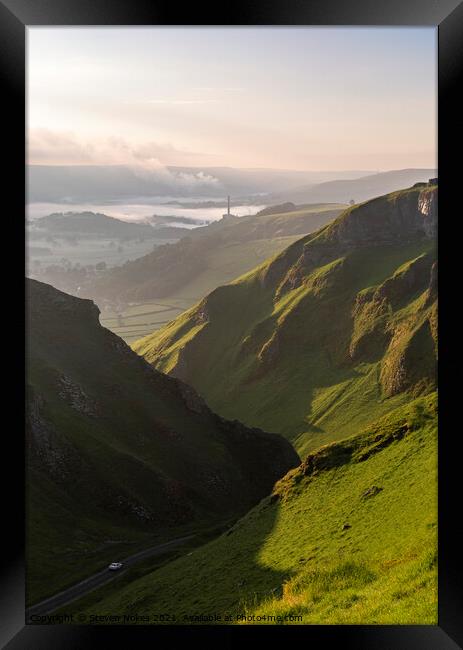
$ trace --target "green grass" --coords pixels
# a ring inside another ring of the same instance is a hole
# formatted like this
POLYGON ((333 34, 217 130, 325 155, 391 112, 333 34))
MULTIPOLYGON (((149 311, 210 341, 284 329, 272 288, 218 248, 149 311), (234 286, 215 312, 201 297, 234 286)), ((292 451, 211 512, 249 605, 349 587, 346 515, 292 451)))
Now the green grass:
POLYGON ((234 242, 207 251, 206 268, 199 273, 177 291, 173 292, 166 297, 157 299, 150 303, 144 302, 137 305, 130 306, 120 312, 120 321, 115 315, 103 314, 102 323, 112 331, 130 344, 166 325, 176 317, 179 311, 186 310, 217 287, 233 280, 283 249, 290 244, 297 240, 300 236, 289 236, 245 242, 234 242), (150 307, 150 311, 143 313, 142 308, 150 307), (136 314, 138 309, 142 311, 140 315, 136 314))
POLYGON ((89 295, 106 308, 104 325, 130 343, 151 333, 175 318, 178 312, 175 308, 187 309, 217 287, 231 281, 254 268, 268 258, 280 252, 303 235, 316 229, 337 216, 342 208, 342 204, 315 204, 305 206, 291 212, 277 214, 242 217, 236 220, 216 222, 207 227, 192 231, 188 239, 168 248, 164 247, 129 264, 109 271, 92 285, 85 286, 82 295, 89 295), (133 318, 138 308, 140 312, 159 311, 160 318, 133 318), (121 323, 110 310, 106 298, 112 303, 119 303, 121 323), (186 259, 189 265, 185 272, 186 259))
POLYGON ((433 241, 422 240, 400 246, 365 248, 315 269, 300 286, 274 299, 274 289, 263 286, 261 278, 269 263, 246 275, 227 287, 219 288, 197 307, 193 307, 161 330, 135 343, 132 348, 163 372, 175 372, 179 359, 184 358, 186 371, 179 373, 204 396, 212 408, 225 417, 237 418, 250 425, 283 434, 295 444, 299 453, 304 454, 328 442, 351 434, 373 420, 410 399, 405 393, 386 395, 381 379, 390 338, 386 331, 401 327, 410 332, 430 314, 416 298, 423 296, 429 281, 426 274, 417 290, 407 291, 404 302, 354 314, 357 295, 364 293, 372 294, 413 260, 430 252, 432 260, 433 241), (196 318, 205 308, 208 316, 205 320, 196 318), (360 352, 352 358, 348 354, 352 346, 360 352))
MULTIPOLYGON (((183 617, 213 614, 230 615, 238 623, 237 616, 302 616, 302 623, 421 624, 437 624, 436 548, 437 482, 436 397, 434 393, 397 409, 355 437, 324 447, 278 483, 271 497, 265 499, 222 536, 111 594, 104 593, 99 601, 95 597, 87 610, 84 603, 69 611, 106 614, 167 612, 175 615, 179 623, 189 622, 183 617)), ((279 622, 261 618, 260 623, 279 622)))

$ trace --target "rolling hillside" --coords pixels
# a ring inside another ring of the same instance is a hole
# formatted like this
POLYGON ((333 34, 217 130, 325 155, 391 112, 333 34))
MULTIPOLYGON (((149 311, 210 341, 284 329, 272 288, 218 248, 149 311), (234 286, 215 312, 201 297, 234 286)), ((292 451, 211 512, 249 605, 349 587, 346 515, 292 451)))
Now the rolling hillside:
POLYGON ((114 592, 104 588, 71 605, 71 611, 107 615, 149 615, 160 611, 175 617, 164 622, 186 624, 437 624, 437 483, 436 394, 429 394, 395 410, 352 438, 326 446, 306 458, 302 465, 289 473, 276 485, 272 493, 219 538, 114 592))
POLYGON ((173 537, 180 532, 236 518, 270 492, 276 480, 300 462, 298 456, 285 439, 215 416, 189 385, 158 373, 131 351, 123 341, 100 325, 98 308, 90 301, 72 297, 38 281, 28 280, 27 287, 29 312, 27 373, 28 419, 27 434, 28 466, 27 533, 28 567, 27 588, 29 602, 34 602, 98 570, 117 555, 135 550, 141 545, 173 537))
POLYGON ((82 288, 82 294, 93 298, 116 299, 123 301, 143 300, 169 297, 180 290, 186 295, 191 285, 204 273, 211 269, 211 257, 226 255, 231 249, 230 262, 233 257, 237 258, 233 269, 224 269, 220 274, 213 274, 210 284, 214 289, 221 278, 232 279, 237 276, 226 277, 239 268, 241 273, 254 267, 259 261, 258 247, 266 240, 278 240, 273 244, 269 244, 265 249, 274 252, 282 248, 281 238, 295 236, 313 231, 339 214, 340 207, 331 205, 325 206, 315 205, 282 214, 225 218, 204 228, 192 230, 188 236, 182 238, 179 242, 159 247, 150 254, 110 270, 96 282, 82 288), (250 249, 243 252, 242 246, 251 242, 260 242, 254 247, 257 251, 253 254, 250 249))
POLYGON ((334 222, 292 244, 280 254, 227 286, 220 287, 164 328, 134 343, 133 349, 155 367, 192 384, 213 409, 225 417, 236 417, 245 423, 286 435, 302 455, 328 442, 350 436, 389 411, 435 388, 436 342, 437 338, 435 237, 437 225, 437 186, 420 186, 383 196, 345 210, 334 222))
MULTIPOLYGON (((95 300, 101 306, 103 323, 110 329, 129 342, 134 341, 172 319, 181 311, 185 310, 218 286, 233 280, 283 249, 304 234, 312 232, 333 219, 339 214, 343 206, 314 204, 279 213, 272 211, 247 217, 230 217, 202 228, 191 230, 188 236, 175 243, 157 247, 153 252, 116 268, 112 268, 87 282, 79 281, 78 295, 95 300), (162 314, 161 320, 157 313, 161 308, 162 314)), ((66 288, 70 293, 76 293, 77 285, 74 291, 66 288)))

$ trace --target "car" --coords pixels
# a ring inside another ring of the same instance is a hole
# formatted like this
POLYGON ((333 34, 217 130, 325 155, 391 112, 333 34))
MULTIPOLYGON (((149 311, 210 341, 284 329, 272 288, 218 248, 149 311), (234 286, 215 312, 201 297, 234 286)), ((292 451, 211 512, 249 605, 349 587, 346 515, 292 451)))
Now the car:
POLYGON ((108 567, 109 570, 118 570, 122 568, 123 564, 120 562, 112 562, 108 567))

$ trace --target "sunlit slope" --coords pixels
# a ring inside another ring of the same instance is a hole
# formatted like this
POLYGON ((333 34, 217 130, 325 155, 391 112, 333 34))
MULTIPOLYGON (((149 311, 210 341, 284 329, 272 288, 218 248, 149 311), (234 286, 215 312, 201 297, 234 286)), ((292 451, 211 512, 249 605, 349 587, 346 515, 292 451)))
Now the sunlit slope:
POLYGON ((292 471, 277 484, 273 492, 221 537, 133 583, 111 596, 97 593, 73 605, 73 611, 103 614, 151 614, 156 611, 174 614, 180 623, 201 622, 200 616, 219 614, 223 623, 228 613, 236 623, 236 616, 245 614, 259 623, 435 624, 437 620, 436 541, 437 507, 437 394, 431 393, 395 410, 352 438, 329 445, 308 456, 301 466, 292 471))
POLYGON ((435 236, 437 224, 437 187, 417 187, 387 195, 348 209, 331 224, 293 244, 280 254, 229 285, 219 287, 198 304, 158 331, 136 342, 132 348, 155 367, 190 382, 218 413, 286 435, 294 442, 299 452, 305 453, 327 442, 350 435, 386 412, 435 387, 436 342, 437 338, 435 236))

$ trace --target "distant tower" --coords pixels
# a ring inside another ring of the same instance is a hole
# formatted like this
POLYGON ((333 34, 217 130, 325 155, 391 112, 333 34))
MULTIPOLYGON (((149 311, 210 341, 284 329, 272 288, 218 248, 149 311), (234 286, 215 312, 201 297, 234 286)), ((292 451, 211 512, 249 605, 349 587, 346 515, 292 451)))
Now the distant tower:
POLYGON ((231 214, 230 209, 230 197, 228 194, 227 199, 227 213, 225 214, 223 214, 223 218, 225 219, 234 217, 236 215, 231 214))

